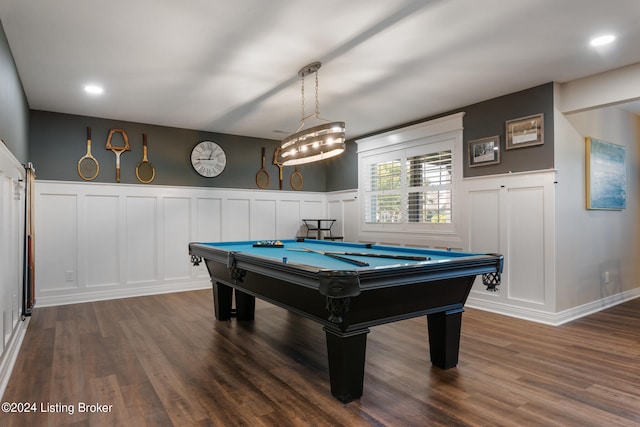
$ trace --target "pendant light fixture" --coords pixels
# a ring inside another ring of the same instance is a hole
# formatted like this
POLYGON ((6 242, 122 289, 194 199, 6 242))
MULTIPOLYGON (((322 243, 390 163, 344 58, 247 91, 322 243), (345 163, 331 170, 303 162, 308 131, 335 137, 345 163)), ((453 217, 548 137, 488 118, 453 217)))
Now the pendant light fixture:
POLYGON ((280 163, 285 166, 305 164, 337 156, 345 150, 345 122, 334 122, 320 117, 318 91, 318 71, 321 66, 321 62, 314 62, 300 69, 298 74, 301 78, 302 112, 301 122, 297 131, 283 140, 280 145, 279 151, 280 163), (305 77, 315 73, 315 112, 305 117, 304 95, 305 77), (316 118, 326 123, 304 129, 306 120, 316 118))

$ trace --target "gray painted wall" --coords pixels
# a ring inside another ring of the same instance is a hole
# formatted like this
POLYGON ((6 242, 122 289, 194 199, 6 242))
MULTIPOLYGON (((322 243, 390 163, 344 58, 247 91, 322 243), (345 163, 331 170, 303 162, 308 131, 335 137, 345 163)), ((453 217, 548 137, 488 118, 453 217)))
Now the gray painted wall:
MULTIPOLYGON (((86 152, 86 127, 92 127, 92 153, 100 165, 99 175, 93 182, 115 183, 115 154, 104 148, 110 129, 123 129, 128 136, 131 149, 121 155, 121 183, 139 184, 135 174, 136 165, 142 160, 142 134, 147 133, 149 160, 157 170, 153 184, 160 185, 231 188, 258 188, 254 178, 261 165, 261 147, 266 147, 266 167, 270 176, 270 189, 279 189, 278 168, 271 163, 278 141, 129 122, 33 110, 31 114, 30 127, 30 145, 31 159, 36 167, 38 179, 47 180, 82 181, 77 171, 77 162, 86 152), (214 141, 224 149, 227 157, 226 169, 218 177, 206 178, 196 173, 190 162, 191 149, 202 140, 214 141)), ((325 166, 320 163, 298 166, 304 180, 303 191, 326 192, 325 166)), ((295 168, 283 167, 283 190, 291 190, 289 179, 295 168)))
POLYGON ((326 169, 327 191, 351 190, 358 188, 358 168, 357 145, 352 139, 346 142, 346 150, 339 156, 334 158, 328 159, 324 162, 326 169))
POLYGON ((463 108, 457 111, 465 111, 463 136, 464 142, 464 177, 469 177, 549 169, 554 168, 554 136, 553 83, 548 83, 543 85, 478 103, 463 108), (506 126, 506 121, 540 113, 544 113, 544 145, 534 146, 509 150, 505 150, 506 126), (501 151, 501 163, 494 165, 479 166, 471 168, 468 165, 468 141, 493 136, 500 135, 501 151))
MULTIPOLYGON (((463 121, 464 126, 463 139, 465 143, 463 157, 464 164, 463 177, 469 177, 548 169, 554 167, 553 98, 553 82, 485 101, 437 115, 360 136, 358 139, 419 123, 462 111, 466 112, 463 121), (505 151, 505 131, 506 121, 541 113, 544 113, 544 145, 505 151), (468 164, 468 141, 493 136, 500 135, 501 149, 501 163, 494 165, 481 166, 470 168, 468 164)), ((327 161, 327 191, 334 191, 357 188, 358 180, 356 144, 352 142, 347 145, 347 152, 334 161, 327 161)))
POLYGON ((3 29, 2 22, 0 22, 0 137, 16 158, 23 164, 28 161, 28 134, 29 108, 15 64, 3 29))

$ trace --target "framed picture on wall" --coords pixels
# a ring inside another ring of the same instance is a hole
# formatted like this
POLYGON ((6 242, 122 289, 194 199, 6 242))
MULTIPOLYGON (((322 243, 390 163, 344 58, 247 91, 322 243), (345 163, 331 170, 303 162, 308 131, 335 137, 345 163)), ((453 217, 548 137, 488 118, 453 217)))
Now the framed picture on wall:
POLYGON ((506 144, 505 148, 508 150, 512 149, 521 148, 544 144, 544 114, 537 114, 512 120, 506 121, 506 144))
POLYGON ((593 138, 586 137, 586 209, 622 210, 626 208, 626 150, 624 146, 614 144, 593 138))
POLYGON ((469 147, 469 167, 473 167, 482 166, 500 163, 500 135, 469 141, 468 145, 469 147))

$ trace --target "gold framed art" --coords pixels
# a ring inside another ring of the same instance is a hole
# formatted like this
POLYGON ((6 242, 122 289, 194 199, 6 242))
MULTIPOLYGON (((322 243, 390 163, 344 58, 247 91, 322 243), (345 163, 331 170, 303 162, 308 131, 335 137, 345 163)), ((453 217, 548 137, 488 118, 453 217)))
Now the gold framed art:
POLYGON ((506 137, 505 148, 508 150, 534 146, 544 144, 544 114, 538 114, 511 120, 506 122, 506 137))

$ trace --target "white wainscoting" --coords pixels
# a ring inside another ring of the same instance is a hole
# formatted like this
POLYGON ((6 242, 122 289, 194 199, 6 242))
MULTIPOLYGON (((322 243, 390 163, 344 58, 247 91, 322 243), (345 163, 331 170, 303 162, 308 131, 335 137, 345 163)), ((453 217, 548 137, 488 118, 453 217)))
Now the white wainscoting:
MULTIPOLYGON (((210 287, 209 277, 204 266, 192 267, 188 255, 188 243, 192 241, 283 239, 303 235, 302 218, 335 218, 334 234, 342 235, 345 241, 371 242, 372 235, 362 236, 358 191, 351 190, 328 193, 284 192, 276 191, 36 181, 36 306, 42 306, 210 287)), ((560 324, 595 311, 593 303, 560 313, 556 312, 555 209, 555 171, 536 172, 464 179, 459 187, 460 233, 456 239, 445 239, 440 236, 413 236, 395 233, 373 236, 376 243, 501 253, 506 258, 502 282, 497 292, 489 292, 478 277, 469 297, 467 306, 549 324, 560 324)), ((11 191, 11 186, 4 183, 3 194, 11 191)), ((622 296, 628 300, 638 293, 622 296)), ((620 302, 617 294, 616 299, 606 306, 620 302)))
POLYGON ((24 184, 25 172, 23 167, 0 140, 0 315, 0 324, 2 335, 0 342, 0 397, 3 395, 19 350, 28 322, 21 321, 22 303, 24 247, 24 218, 25 188, 24 184))
POLYGON ((512 174, 464 180, 462 187, 467 209, 468 250, 489 253, 500 253, 504 255, 505 263, 501 284, 496 292, 488 292, 478 277, 468 299, 469 306, 546 323, 554 323, 555 301, 555 196, 554 186, 555 171, 543 171, 535 173, 512 174))
MULTIPOLYGON (((181 187, 48 181, 36 181, 36 226, 37 234, 36 257, 36 306, 46 306, 210 287, 209 277, 203 264, 193 268, 188 255, 188 243, 194 241, 258 240, 295 238, 300 232, 303 217, 327 217, 327 197, 324 193, 181 187)), ((338 216, 333 210, 330 216, 338 216)))
POLYGON ((355 242, 359 242, 359 230, 360 226, 358 205, 357 201, 358 189, 327 193, 327 218, 337 219, 332 229, 332 235, 337 236, 342 236, 344 241, 355 242))

